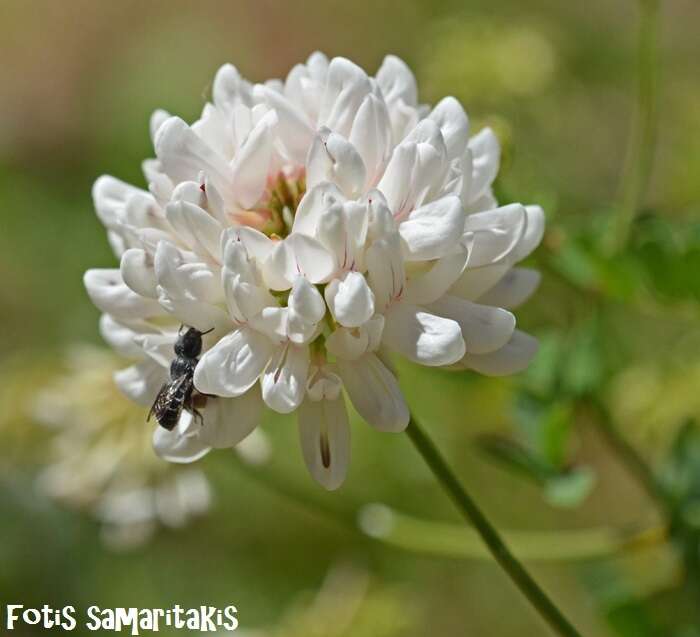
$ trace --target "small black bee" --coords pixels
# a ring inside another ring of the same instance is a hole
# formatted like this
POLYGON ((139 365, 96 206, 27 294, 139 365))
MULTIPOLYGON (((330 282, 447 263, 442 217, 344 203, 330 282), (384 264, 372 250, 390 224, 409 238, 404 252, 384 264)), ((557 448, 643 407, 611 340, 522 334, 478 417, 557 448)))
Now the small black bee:
POLYGON ((174 351, 176 355, 170 366, 170 380, 161 387, 149 412, 147 423, 154 414, 160 426, 170 431, 175 427, 184 408, 201 421, 202 417, 195 404, 193 376, 202 348, 202 336, 211 332, 213 328, 205 332, 201 332, 190 326, 183 334, 181 331, 174 345, 174 351))

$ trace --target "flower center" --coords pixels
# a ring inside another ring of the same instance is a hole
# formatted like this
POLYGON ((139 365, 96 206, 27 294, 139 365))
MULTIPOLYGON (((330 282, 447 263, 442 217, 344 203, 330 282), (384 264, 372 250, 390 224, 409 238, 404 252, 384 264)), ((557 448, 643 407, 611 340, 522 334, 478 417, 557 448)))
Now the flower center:
POLYGON ((297 169, 291 172, 280 171, 269 178, 267 188, 255 210, 267 220, 260 230, 269 236, 283 238, 290 234, 297 208, 306 191, 305 173, 303 169, 297 169))

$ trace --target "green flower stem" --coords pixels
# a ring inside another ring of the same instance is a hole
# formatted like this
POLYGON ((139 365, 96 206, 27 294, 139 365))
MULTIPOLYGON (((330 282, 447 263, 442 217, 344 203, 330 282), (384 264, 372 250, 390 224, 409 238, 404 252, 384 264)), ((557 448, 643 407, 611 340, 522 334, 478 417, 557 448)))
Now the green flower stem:
MULTIPOLYGON (((503 530, 502 534, 519 559, 538 562, 579 561, 617 557, 624 553, 631 554, 658 546, 666 541, 668 532, 664 526, 655 526, 631 532, 605 527, 570 530, 544 531, 503 530)), ((390 546, 411 552, 440 557, 475 560, 490 559, 490 554, 477 532, 457 524, 420 519, 395 510, 385 505, 374 503, 362 508, 359 518, 361 528, 370 536, 390 546)))
POLYGON ((659 0, 639 0, 638 67, 637 104, 628 146, 625 167, 621 183, 621 199, 612 235, 611 253, 617 253, 623 250, 627 242, 631 226, 646 193, 651 172, 655 148, 658 106, 659 28, 659 0))
POLYGON ((581 637, 579 633, 564 616, 509 550, 498 533, 460 483, 436 447, 412 417, 406 431, 414 445, 442 486, 457 506, 463 516, 474 528, 488 548, 491 554, 515 584, 556 633, 565 637, 581 637))

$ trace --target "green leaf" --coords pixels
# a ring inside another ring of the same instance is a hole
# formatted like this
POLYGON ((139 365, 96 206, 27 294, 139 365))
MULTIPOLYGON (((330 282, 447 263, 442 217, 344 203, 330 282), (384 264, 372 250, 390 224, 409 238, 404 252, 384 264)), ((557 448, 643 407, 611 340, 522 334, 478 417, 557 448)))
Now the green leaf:
POLYGON ((561 474, 547 481, 544 492, 545 499, 553 506, 565 508, 572 508, 578 506, 590 493, 595 483, 595 473, 590 467, 579 467, 564 474, 561 474))

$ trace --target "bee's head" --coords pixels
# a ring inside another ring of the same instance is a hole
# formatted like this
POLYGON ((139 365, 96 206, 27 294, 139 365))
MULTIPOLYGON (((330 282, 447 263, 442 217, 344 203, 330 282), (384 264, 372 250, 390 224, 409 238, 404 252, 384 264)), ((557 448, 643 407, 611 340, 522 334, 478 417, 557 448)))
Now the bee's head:
POLYGON ((188 358, 195 358, 201 353, 202 347, 202 332, 194 328, 190 327, 185 332, 180 334, 174 346, 174 350, 176 355, 188 358))

